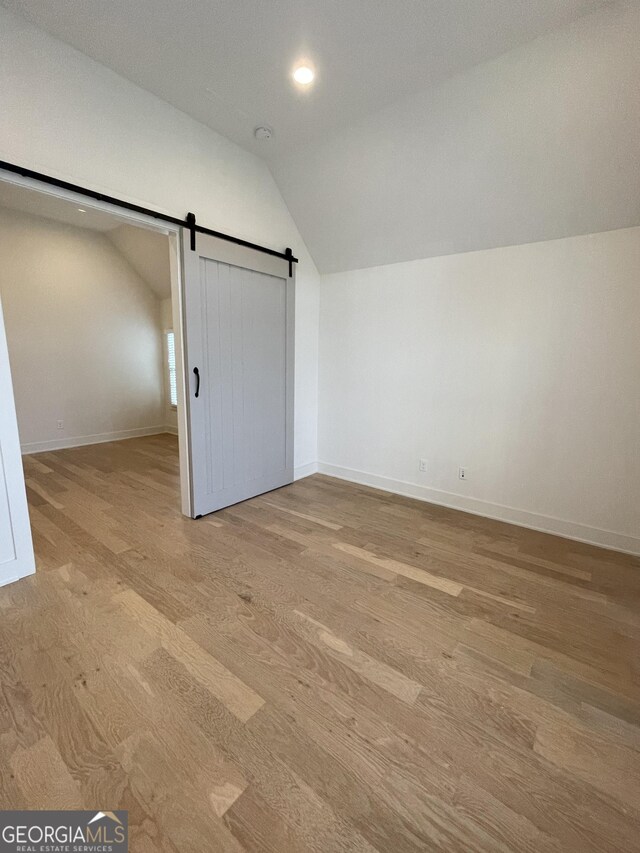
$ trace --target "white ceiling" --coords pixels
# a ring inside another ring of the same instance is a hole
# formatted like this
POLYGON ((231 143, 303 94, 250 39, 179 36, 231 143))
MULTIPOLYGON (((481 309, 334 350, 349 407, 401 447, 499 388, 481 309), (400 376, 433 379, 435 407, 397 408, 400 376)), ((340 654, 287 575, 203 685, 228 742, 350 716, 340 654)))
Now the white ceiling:
POLYGON ((46 193, 33 191, 11 183, 0 181, 0 207, 19 211, 33 216, 37 216, 53 220, 80 228, 84 228, 100 232, 107 232, 122 225, 122 221, 111 214, 95 210, 88 206, 83 208, 86 213, 80 213, 79 205, 46 193))
POLYGON ((208 0, 134 0, 0 0, 8 8, 245 147, 268 158, 326 138, 332 132, 455 73, 533 39, 603 5, 603 0, 208 0), (311 90, 300 94, 289 79, 293 63, 305 56, 317 67, 318 79, 311 90), (257 143, 252 136, 255 125, 270 124, 276 133, 269 143, 257 143))

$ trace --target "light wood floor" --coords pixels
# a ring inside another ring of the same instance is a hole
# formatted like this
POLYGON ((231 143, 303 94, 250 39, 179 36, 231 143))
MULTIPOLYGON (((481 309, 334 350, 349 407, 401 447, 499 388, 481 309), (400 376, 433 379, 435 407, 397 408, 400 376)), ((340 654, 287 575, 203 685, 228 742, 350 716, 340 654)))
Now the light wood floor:
POLYGON ((578 851, 640 851, 640 560, 317 476, 195 522, 179 515, 176 439, 162 436, 43 454, 24 459, 39 569, 35 576, 0 590, 0 807, 129 809, 133 853, 235 851, 389 851, 578 851))

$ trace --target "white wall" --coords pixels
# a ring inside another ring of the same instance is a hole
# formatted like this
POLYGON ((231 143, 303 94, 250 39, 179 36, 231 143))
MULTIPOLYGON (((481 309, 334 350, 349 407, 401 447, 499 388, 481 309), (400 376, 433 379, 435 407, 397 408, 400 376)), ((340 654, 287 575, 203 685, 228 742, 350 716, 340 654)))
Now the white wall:
POLYGON ((178 216, 194 211, 199 221, 209 227, 282 249, 290 245, 301 261, 297 270, 296 315, 296 349, 295 464, 299 467, 314 463, 317 457, 317 368, 319 277, 269 171, 259 159, 78 52, 38 30, 0 7, 0 158, 178 216))
POLYGON ((640 2, 634 0, 610 5, 567 26, 395 104, 301 150, 286 154, 274 164, 274 175, 321 272, 335 272, 428 257, 598 232, 640 224, 640 165, 638 155, 640 132, 640 2))
POLYGON ((0 208, 0 296, 3 304, 20 437, 23 453, 161 430, 165 423, 160 302, 150 288, 129 265, 104 234, 0 208), (63 429, 57 429, 57 420, 63 420, 63 429))
POLYGON ((166 299, 170 301, 171 295, 170 243, 166 235, 158 231, 137 227, 133 225, 122 225, 107 232, 108 238, 138 274, 148 285, 160 300, 166 299))
POLYGON ((321 312, 320 409, 319 470, 429 500, 640 553, 640 285, 640 227, 587 236, 376 267, 323 277, 321 312), (419 457, 428 459, 428 473, 418 473, 419 457), (468 481, 458 480, 458 466, 468 467, 468 481))

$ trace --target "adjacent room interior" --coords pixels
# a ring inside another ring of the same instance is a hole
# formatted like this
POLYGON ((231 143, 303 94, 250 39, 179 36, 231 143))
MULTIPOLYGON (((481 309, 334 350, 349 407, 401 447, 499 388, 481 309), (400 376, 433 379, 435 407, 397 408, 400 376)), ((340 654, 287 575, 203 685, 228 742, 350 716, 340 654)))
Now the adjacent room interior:
POLYGON ((335 3, 243 0, 181 6, 168 2, 0 0, 0 733, 0 810, 85 810, 119 825, 134 853, 288 851, 625 853, 640 849, 640 179, 636 146, 640 133, 640 4, 631 1, 411 0, 335 3))
POLYGON ((168 238, 164 235, 127 224, 117 218, 5 183, 0 183, 0 242, 3 261, 0 280, 22 452, 31 453, 167 432, 177 434, 177 404, 168 238))
MULTIPOLYGON (((109 213, 6 182, 0 182, 0 285, 21 451, 25 455, 26 489, 32 506, 31 521, 35 537, 45 536, 37 507, 55 500, 47 488, 59 489, 54 475, 39 483, 36 472, 67 463, 66 477, 74 466, 90 467, 93 459, 101 471, 113 470, 136 481, 136 497, 143 505, 148 488, 161 488, 172 494, 176 506, 181 502, 178 457, 177 381, 171 293, 170 245, 167 234, 139 227, 109 213)), ((92 518, 89 506, 66 495, 67 511, 72 520, 82 511, 85 519, 92 518)), ((108 530, 95 514, 95 530, 108 530)))

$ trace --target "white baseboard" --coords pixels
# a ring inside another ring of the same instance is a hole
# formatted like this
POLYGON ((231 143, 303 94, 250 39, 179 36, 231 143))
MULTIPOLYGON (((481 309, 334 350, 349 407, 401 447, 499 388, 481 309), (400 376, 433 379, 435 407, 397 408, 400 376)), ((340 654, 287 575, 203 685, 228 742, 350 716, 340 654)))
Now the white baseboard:
POLYGON ((597 528, 465 496, 352 469, 320 462, 317 470, 323 474, 446 507, 489 518, 609 549, 640 556, 640 537, 597 528))
POLYGON ((72 437, 41 442, 22 444, 21 449, 22 454, 32 454, 87 445, 111 442, 132 438, 161 434, 170 431, 164 425, 116 431, 109 433, 72 437))
POLYGON ((165 433, 173 435, 178 435, 178 428, 175 426, 171 425, 167 425, 161 430, 165 433))
POLYGON ((300 466, 297 466, 294 470, 294 480, 298 480, 311 475, 318 472, 318 462, 311 462, 300 466))

